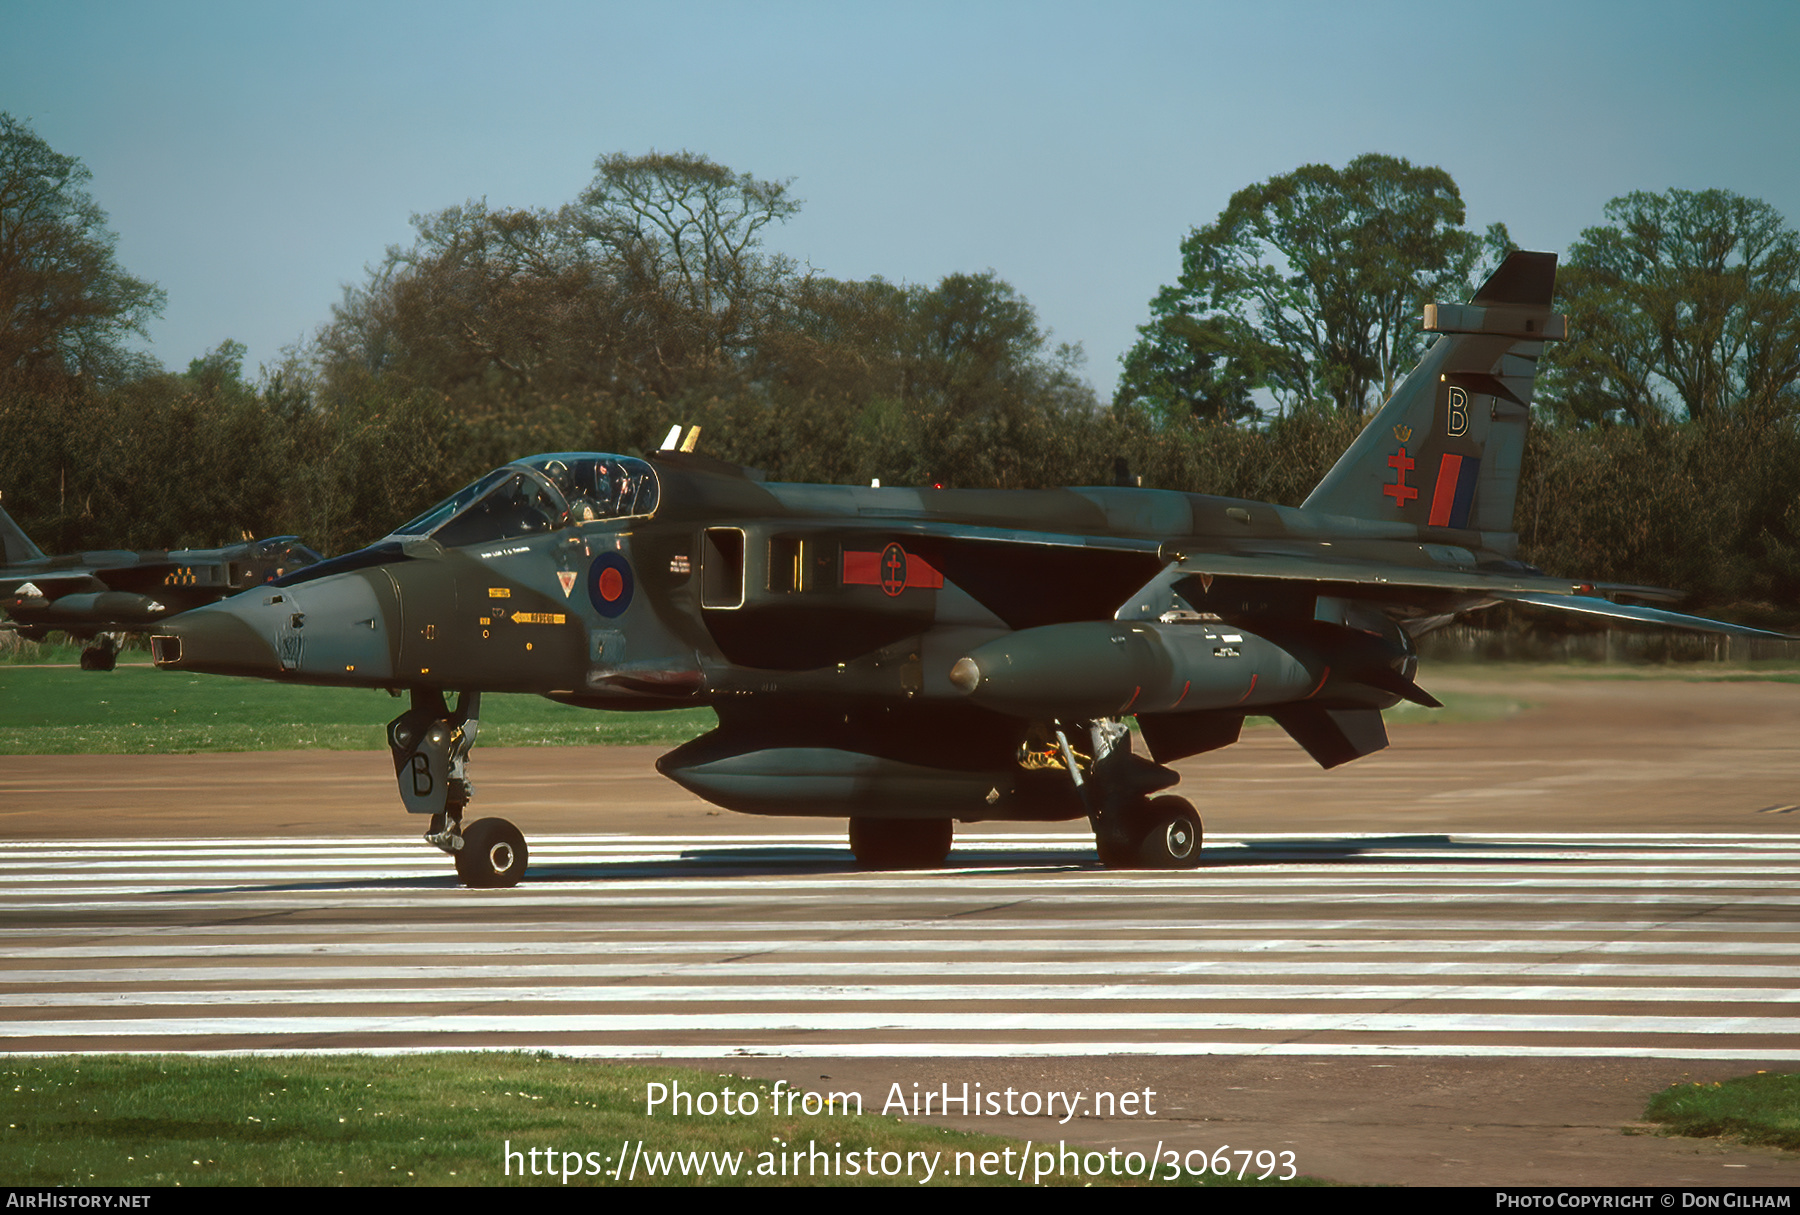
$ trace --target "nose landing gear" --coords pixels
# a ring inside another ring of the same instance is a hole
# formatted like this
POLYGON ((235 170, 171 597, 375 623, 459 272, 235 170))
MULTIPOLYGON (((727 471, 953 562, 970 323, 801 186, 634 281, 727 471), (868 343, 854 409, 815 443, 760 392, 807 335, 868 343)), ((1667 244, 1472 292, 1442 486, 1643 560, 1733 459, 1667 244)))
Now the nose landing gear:
POLYGON ((458 876, 470 887, 509 887, 518 884, 528 863, 528 850, 522 833, 510 821, 496 818, 478 820, 466 828, 461 825, 464 811, 475 790, 467 775, 467 762, 479 730, 479 692, 461 693, 455 711, 450 710, 441 690, 413 690, 409 709, 388 723, 387 731, 400 794, 408 811, 432 816, 424 839, 454 857, 458 876))
POLYGON ((80 669, 87 671, 110 671, 115 669, 118 655, 122 647, 123 634, 111 633, 102 633, 94 637, 91 643, 83 649, 80 658, 80 669))

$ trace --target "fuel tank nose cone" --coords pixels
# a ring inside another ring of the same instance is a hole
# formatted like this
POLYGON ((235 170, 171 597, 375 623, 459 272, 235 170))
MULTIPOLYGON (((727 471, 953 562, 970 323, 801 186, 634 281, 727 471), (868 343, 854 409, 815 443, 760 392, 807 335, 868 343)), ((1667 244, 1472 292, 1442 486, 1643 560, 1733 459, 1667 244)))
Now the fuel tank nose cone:
POLYGON ((957 661, 950 671, 949 678, 952 685, 965 695, 973 693, 979 687, 981 676, 980 668, 972 658, 965 656, 957 661))

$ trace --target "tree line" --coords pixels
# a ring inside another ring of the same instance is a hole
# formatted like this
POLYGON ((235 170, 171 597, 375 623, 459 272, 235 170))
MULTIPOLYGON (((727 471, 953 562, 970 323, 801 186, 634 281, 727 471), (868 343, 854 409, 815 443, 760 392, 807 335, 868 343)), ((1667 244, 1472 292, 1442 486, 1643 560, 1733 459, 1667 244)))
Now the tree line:
MULTIPOLYGON (((704 450, 785 480, 1010 487, 1109 483, 1124 469, 1145 485, 1297 504, 1422 351, 1421 304, 1465 298, 1512 245, 1503 225, 1472 233, 1449 174, 1383 155, 1300 169, 1239 191, 1219 217, 1182 241, 1180 276, 1154 297, 1108 403, 1084 379, 1080 348, 1052 343, 1028 300, 993 272, 951 274, 933 286, 826 278, 767 250, 766 235, 800 209, 789 182, 757 180, 692 153, 601 156, 588 189, 560 209, 516 209, 476 201, 415 217, 412 243, 387 250, 304 345, 251 375, 232 340, 178 372, 163 369, 131 345, 164 302, 160 290, 123 272, 80 161, 54 152, 24 124, 0 115, 0 499, 45 550, 219 544, 249 534, 297 533, 326 552, 360 546, 487 469, 528 452, 577 448, 642 453, 675 421, 702 425, 704 450)), ((1564 259, 1557 295, 1575 336, 1550 352, 1518 503, 1522 556, 1550 570, 1684 588, 1747 619, 1792 620, 1799 590, 1800 239, 1768 205, 1723 191, 1616 198, 1564 259)))

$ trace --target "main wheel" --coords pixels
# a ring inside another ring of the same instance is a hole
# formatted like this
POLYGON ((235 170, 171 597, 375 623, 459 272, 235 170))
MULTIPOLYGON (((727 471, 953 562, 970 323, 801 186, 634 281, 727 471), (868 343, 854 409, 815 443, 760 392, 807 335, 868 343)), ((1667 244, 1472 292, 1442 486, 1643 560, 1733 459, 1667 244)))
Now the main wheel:
POLYGON ((492 818, 477 821, 462 831, 463 847, 454 853, 457 871, 464 884, 470 887, 511 887, 518 883, 528 865, 528 850, 522 833, 508 820, 492 818))
POLYGON ((1101 863, 1108 869, 1182 869, 1198 867, 1203 836, 1202 822, 1190 802, 1177 796, 1162 796, 1131 807, 1118 829, 1096 835, 1096 848, 1101 863))
POLYGON ((953 838, 953 824, 951 819, 883 819, 852 817, 849 822, 849 844, 860 868, 872 870, 894 870, 940 868, 951 850, 953 838))
POLYGON ((1152 798, 1142 809, 1139 827, 1143 834, 1137 851, 1140 864, 1149 869, 1192 869, 1200 864, 1204 825, 1192 804, 1177 795, 1152 798))

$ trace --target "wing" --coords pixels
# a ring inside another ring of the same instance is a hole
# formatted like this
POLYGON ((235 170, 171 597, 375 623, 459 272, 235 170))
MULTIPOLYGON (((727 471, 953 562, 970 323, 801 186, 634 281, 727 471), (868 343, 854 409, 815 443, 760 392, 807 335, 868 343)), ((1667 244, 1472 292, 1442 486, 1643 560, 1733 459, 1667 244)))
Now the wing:
MULTIPOLYGON (((1428 615, 1464 610, 1504 602, 1628 623, 1769 640, 1800 640, 1795 635, 1609 599, 1607 593, 1667 601, 1677 597, 1676 593, 1648 587, 1579 583, 1521 571, 1414 567, 1395 563, 1322 560, 1284 553, 1185 556, 1157 580, 1201 611, 1214 611, 1225 619, 1272 614, 1295 614, 1309 596, 1330 595, 1428 615)), ((1152 615, 1148 608, 1160 602, 1155 582, 1140 592, 1134 615, 1152 615)))

